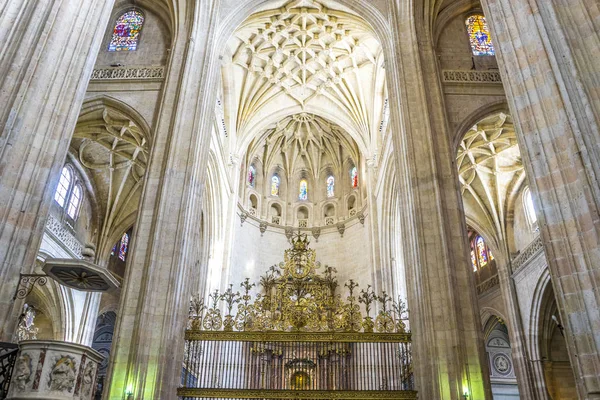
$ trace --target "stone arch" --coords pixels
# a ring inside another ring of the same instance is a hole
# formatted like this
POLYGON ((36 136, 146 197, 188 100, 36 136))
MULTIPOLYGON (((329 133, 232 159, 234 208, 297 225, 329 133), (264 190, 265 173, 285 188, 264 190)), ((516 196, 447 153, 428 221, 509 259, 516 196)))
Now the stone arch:
POLYGON ((506 325, 508 320, 506 318, 500 311, 494 308, 490 307, 482 307, 480 310, 480 318, 482 329, 485 331, 486 326, 495 318, 498 319, 501 319, 506 325))
POLYGON ((437 47, 438 40, 444 29, 451 20, 469 12, 481 12, 481 5, 479 0, 455 0, 441 11, 437 16, 433 28, 433 32, 434 46, 437 47))
POLYGON ((482 120, 493 115, 501 112, 510 115, 510 111, 506 100, 500 100, 482 106, 464 118, 462 122, 458 126, 453 134, 453 139, 452 139, 454 154, 456 154, 463 138, 470 128, 482 120))
POLYGON ((549 270, 545 269, 539 279, 535 289, 532 304, 532 310, 530 318, 530 340, 529 340, 531 359, 537 362, 536 368, 539 375, 544 377, 545 388, 552 398, 577 398, 576 383, 568 354, 571 350, 568 346, 564 333, 553 286, 549 270))
POLYGON ((269 202, 269 206, 268 213, 269 217, 283 217, 285 212, 284 203, 278 200, 272 200, 269 202))
POLYGON ((256 193, 250 192, 249 199, 248 197, 249 202, 248 207, 255 210, 259 210, 260 204, 259 197, 256 193))
POLYGON ((310 204, 299 204, 294 209, 295 213, 294 218, 296 225, 298 224, 299 220, 303 219, 310 220, 312 212, 312 205, 310 204))
POLYGON ((331 217, 335 218, 337 215, 337 206, 336 202, 331 201, 324 203, 322 208, 323 212, 323 218, 331 217))

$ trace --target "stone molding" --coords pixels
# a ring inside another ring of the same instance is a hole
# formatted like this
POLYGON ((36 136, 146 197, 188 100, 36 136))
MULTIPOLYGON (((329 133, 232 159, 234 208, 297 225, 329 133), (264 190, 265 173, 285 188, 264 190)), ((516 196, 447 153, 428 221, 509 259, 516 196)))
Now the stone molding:
POLYGON ((544 248, 541 236, 538 235, 519 255, 512 260, 512 268, 514 274, 516 272, 541 252, 544 248))
POLYGON ((53 238, 57 240, 68 250, 79 258, 82 258, 82 252, 83 246, 79 240, 54 216, 50 214, 48 217, 46 224, 46 230, 53 238))
POLYGON ((465 70, 443 70, 443 83, 475 83, 498 84, 502 83, 501 76, 499 71, 487 71, 465 70))
POLYGON ((302 230, 308 232, 312 232, 313 228, 323 229, 334 228, 339 229, 338 224, 346 225, 352 221, 357 220, 364 225, 365 220, 368 215, 366 212, 367 207, 365 204, 362 209, 358 211, 355 209, 351 210, 350 216, 336 223, 328 224, 327 220, 333 217, 327 217, 325 225, 310 225, 310 219, 302 219, 296 220, 298 226, 282 225, 281 222, 281 217, 272 216, 270 222, 256 216, 257 210, 250 207, 246 209, 242 204, 238 202, 239 216, 242 225, 249 219, 254 221, 265 227, 265 231, 267 227, 278 228, 284 231, 291 228, 294 231, 302 230))
POLYGON ((151 67, 145 66, 139 67, 118 67, 100 68, 94 69, 90 80, 94 81, 101 80, 141 80, 156 79, 163 80, 164 78, 165 66, 153 66, 151 67))
POLYGON ((499 284, 499 275, 495 275, 478 285, 477 286, 477 294, 479 295, 491 289, 499 284))

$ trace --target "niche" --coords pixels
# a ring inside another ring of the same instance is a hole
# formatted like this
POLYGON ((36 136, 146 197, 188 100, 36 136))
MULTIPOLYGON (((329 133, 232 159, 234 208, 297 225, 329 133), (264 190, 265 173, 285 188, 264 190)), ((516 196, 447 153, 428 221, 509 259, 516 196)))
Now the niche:
POLYGON ((324 217, 335 217, 335 207, 333 204, 329 204, 325 206, 324 211, 324 217))
POLYGON ((250 206, 251 209, 257 209, 258 201, 257 197, 253 194, 251 194, 249 198, 250 206))
POLYGON ((348 204, 348 209, 349 211, 355 208, 356 199, 357 198, 353 195, 348 198, 347 206, 348 204))
POLYGON ((307 208, 305 207, 299 207, 297 211, 297 216, 298 220, 304 220, 308 219, 309 213, 307 208))
POLYGON ((270 208, 270 212, 271 216, 275 216, 277 217, 281 216, 281 206, 277 203, 273 203, 270 208))

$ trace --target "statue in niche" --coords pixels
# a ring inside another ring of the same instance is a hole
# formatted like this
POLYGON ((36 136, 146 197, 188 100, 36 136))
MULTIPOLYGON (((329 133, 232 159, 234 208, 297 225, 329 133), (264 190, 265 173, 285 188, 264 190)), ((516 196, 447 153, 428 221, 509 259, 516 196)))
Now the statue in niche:
POLYGON ((82 381, 82 392, 85 396, 89 396, 91 393, 94 380, 95 370, 93 361, 89 361, 86 365, 84 369, 82 381))
POLYGON ((49 374, 49 380, 50 390, 55 391, 66 391, 71 392, 74 388, 76 376, 76 363, 74 357, 70 356, 61 356, 55 364, 49 374))
POLYGON ((16 382, 17 388, 20 392, 21 391, 25 390, 27 384, 30 380, 32 372, 32 362, 31 357, 28 353, 23 353, 17 360, 15 365, 14 380, 16 382))

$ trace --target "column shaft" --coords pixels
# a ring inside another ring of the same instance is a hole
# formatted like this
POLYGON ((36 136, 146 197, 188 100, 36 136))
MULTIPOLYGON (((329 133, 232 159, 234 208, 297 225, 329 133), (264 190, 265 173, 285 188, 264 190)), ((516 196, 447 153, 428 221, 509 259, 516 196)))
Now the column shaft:
POLYGON ((600 220, 599 216, 600 190, 598 179, 600 172, 599 125, 600 107, 599 82, 600 64, 597 60, 600 53, 599 29, 600 23, 599 4, 593 0, 482 0, 497 48, 497 56, 509 103, 517 128, 517 134, 532 190, 543 241, 561 316, 566 329, 567 342, 580 397, 586 399, 600 399, 600 297, 600 220))
POLYGON ((9 1, 0 13, 0 39, 2 43, 0 54, 0 295, 0 327, 2 340, 10 340, 20 308, 12 301, 19 278, 19 273, 30 273, 33 269, 54 192, 93 67, 114 0, 92 0, 36 1, 9 1))
POLYGON ((121 297, 108 375, 109 379, 106 390, 107 398, 123 398, 128 391, 137 399, 175 399, 181 376, 187 314, 191 293, 197 290, 201 244, 194 241, 200 237, 202 200, 211 132, 213 125, 218 80, 214 79, 220 65, 215 58, 214 46, 217 0, 207 0, 200 2, 181 1, 176 17, 178 21, 165 84, 153 139, 150 164, 146 176, 138 218, 135 227, 121 297))
POLYGON ((390 97, 391 120, 398 174, 399 192, 402 216, 403 256, 407 271, 407 282, 415 365, 415 376, 420 398, 463 400, 466 393, 469 399, 491 399, 489 376, 477 306, 477 301, 468 251, 464 213, 458 187, 458 178, 452 148, 439 75, 428 24, 415 19, 414 15, 424 16, 411 3, 398 0, 392 13, 395 25, 393 42, 396 52, 386 57, 387 80, 390 97))

